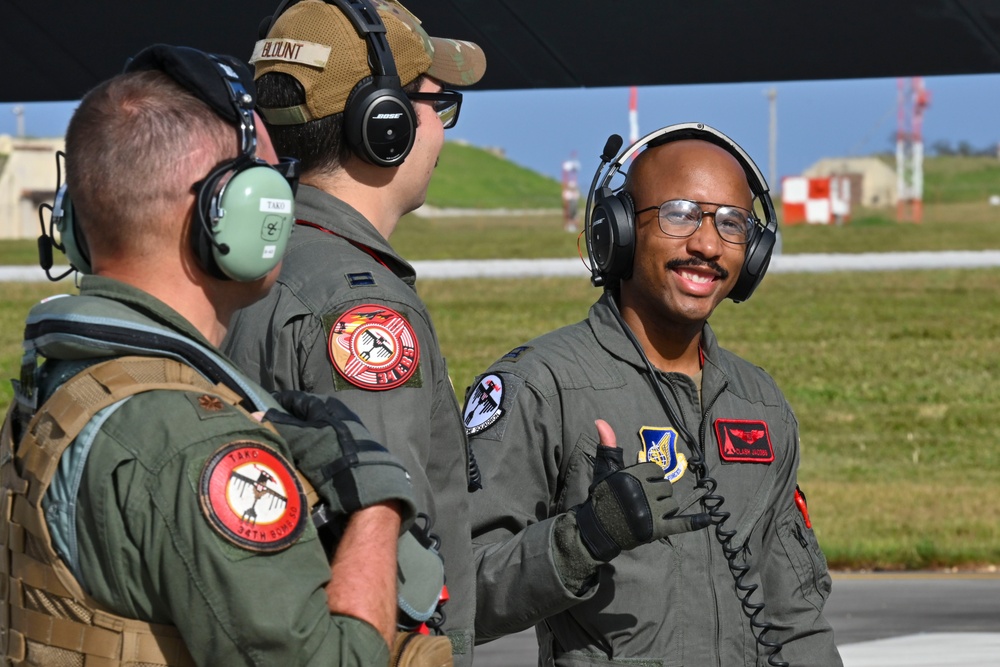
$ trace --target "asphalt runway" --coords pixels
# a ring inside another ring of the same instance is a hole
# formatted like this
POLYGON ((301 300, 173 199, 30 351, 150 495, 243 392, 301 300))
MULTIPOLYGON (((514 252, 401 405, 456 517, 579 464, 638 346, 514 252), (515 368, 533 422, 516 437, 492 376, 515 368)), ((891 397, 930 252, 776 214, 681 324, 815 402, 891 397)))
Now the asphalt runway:
MULTIPOLYGON (((834 629, 845 667, 996 667, 1000 666, 1000 573, 963 574, 911 573, 885 574, 834 574, 833 590, 824 612, 834 629)), ((538 663, 534 631, 528 630, 476 648, 475 667, 533 667, 538 663)))

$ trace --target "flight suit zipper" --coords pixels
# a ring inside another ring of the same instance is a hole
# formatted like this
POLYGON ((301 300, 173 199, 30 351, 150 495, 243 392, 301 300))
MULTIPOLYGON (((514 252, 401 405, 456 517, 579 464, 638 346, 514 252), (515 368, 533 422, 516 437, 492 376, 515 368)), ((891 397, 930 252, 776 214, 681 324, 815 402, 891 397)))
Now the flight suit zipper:
MULTIPOLYGON (((721 630, 722 622, 720 605, 714 579, 714 546, 713 525, 706 530, 706 542, 708 586, 712 595, 712 603, 715 610, 715 633, 716 666, 722 667, 722 635, 721 630)), ((693 449, 692 453, 700 462, 701 470, 707 473, 707 463, 705 443, 705 424, 712 407, 726 386, 724 383, 722 388, 712 398, 708 406, 704 411, 700 420, 699 441, 687 443, 693 449)), ((673 383, 664 377, 663 379, 679 412, 681 419, 686 422, 686 415, 673 383)), ((698 482, 703 478, 696 468, 695 472, 698 482)), ((693 438, 685 422, 684 430, 693 438)))
MULTIPOLYGON (((703 474, 707 474, 708 465, 707 461, 706 432, 706 426, 712 408, 728 384, 723 382, 722 388, 713 396, 702 414, 699 432, 699 444, 701 461, 703 474)), ((722 660, 721 611, 716 590, 713 582, 712 590, 716 613, 716 665, 722 667, 722 660)), ((713 522, 707 530, 709 572, 714 572, 714 553, 713 544, 717 536, 713 534, 716 524, 713 522)))

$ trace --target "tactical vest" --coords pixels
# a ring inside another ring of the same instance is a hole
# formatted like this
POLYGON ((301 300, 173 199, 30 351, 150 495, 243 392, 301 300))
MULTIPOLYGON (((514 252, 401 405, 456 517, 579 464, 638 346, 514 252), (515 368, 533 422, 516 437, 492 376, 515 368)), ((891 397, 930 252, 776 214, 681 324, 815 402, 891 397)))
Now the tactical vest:
MULTIPOLYGON (((166 389, 211 394, 231 405, 265 410, 269 401, 252 390, 232 367, 212 351, 112 301, 90 297, 72 297, 48 306, 44 303, 32 310, 26 329, 26 353, 20 382, 15 382, 15 395, 0 435, 0 643, 2 664, 35 666, 98 667, 128 667, 191 666, 195 664, 176 628, 117 616, 86 594, 52 544, 42 502, 63 453, 87 423, 102 409, 140 392, 166 389), (86 368, 62 384, 39 409, 31 403, 37 401, 36 355, 82 360, 85 355, 115 357, 123 353, 146 353, 154 356, 121 356, 86 368), (14 442, 13 417, 19 409, 33 414, 19 443, 14 442), (80 315, 78 306, 96 306, 101 316, 80 315), (129 316, 120 322, 107 317, 109 309, 129 316), (157 352, 184 359, 156 357, 157 352)), ((316 503, 316 494, 306 482, 309 507, 316 503)))

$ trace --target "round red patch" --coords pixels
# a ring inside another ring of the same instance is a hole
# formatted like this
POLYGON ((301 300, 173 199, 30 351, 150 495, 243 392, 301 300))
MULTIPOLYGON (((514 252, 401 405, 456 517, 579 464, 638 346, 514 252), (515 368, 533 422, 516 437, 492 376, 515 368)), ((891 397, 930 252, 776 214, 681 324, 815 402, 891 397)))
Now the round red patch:
POLYGON ((350 309, 339 317, 331 329, 328 341, 328 350, 331 361, 342 377, 352 384, 364 389, 387 390, 400 386, 410 379, 416 371, 419 359, 419 349, 417 339, 410 324, 397 312, 384 306, 373 304, 367 304, 350 309))
POLYGON ((224 446, 213 455, 206 464, 200 479, 200 498, 203 511, 214 529, 230 542, 251 551, 270 552, 282 550, 294 543, 304 531, 308 514, 305 510, 305 496, 300 483, 288 462, 279 454, 261 443, 250 441, 237 441, 224 446))

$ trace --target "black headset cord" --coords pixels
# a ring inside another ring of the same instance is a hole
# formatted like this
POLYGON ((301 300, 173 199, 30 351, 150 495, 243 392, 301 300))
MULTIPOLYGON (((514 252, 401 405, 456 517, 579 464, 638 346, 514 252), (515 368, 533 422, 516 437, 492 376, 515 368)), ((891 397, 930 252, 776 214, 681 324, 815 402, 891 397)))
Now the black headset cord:
POLYGON ((745 545, 741 547, 734 547, 730 544, 737 531, 724 529, 723 525, 731 514, 721 509, 726 499, 717 492, 718 482, 707 473, 707 464, 700 444, 686 427, 665 395, 653 367, 641 345, 621 315, 614 295, 608 291, 611 310, 622 329, 641 357, 650 375, 650 382, 668 418, 691 449, 692 457, 689 463, 697 478, 696 487, 707 491, 700 501, 714 525, 716 537, 721 546, 734 580, 742 611, 749 619, 757 644, 770 651, 767 661, 771 667, 789 667, 789 663, 777 659, 777 655, 783 648, 781 641, 766 639, 767 633, 776 630, 776 626, 758 618, 766 605, 762 602, 752 602, 750 598, 758 588, 758 584, 745 584, 744 579, 750 569, 748 565, 736 563, 736 558, 746 549, 745 545))

